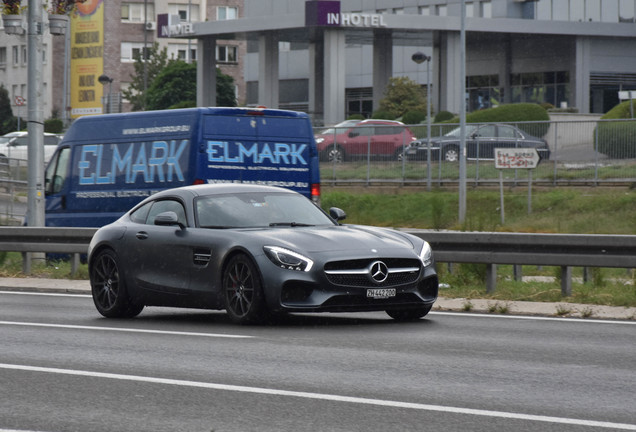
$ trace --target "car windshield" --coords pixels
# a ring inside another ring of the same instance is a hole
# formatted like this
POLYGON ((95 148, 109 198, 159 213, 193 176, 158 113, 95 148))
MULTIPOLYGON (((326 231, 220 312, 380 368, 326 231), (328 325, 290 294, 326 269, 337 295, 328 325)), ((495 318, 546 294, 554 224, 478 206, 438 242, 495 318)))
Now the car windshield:
MULTIPOLYGON (((452 137, 460 137, 461 128, 458 127, 445 134, 445 136, 452 137)), ((478 128, 478 126, 474 125, 466 125, 465 130, 466 130, 465 134, 467 135, 465 136, 469 136, 475 132, 478 128)))
POLYGON ((237 228, 283 226, 295 227, 302 226, 331 225, 335 224, 329 217, 304 196, 288 193, 266 192, 259 192, 255 193, 223 194, 205 196, 198 198, 195 205, 197 222, 198 226, 204 228, 237 228))

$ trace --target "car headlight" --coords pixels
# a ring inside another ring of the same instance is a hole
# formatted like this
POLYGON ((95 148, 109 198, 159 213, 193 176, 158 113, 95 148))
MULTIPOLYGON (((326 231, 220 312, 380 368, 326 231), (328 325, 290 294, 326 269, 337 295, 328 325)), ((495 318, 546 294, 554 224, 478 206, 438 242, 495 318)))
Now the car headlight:
POLYGON ((315 138, 316 145, 317 144, 319 144, 323 142, 324 140, 324 138, 315 138))
POLYGON ((425 241, 420 252, 419 256, 425 268, 431 265, 433 261, 433 253, 429 243, 425 241))
POLYGON ((284 248, 273 246, 265 246, 264 250, 269 259, 278 266, 285 269, 308 272, 313 266, 313 261, 305 256, 284 248))

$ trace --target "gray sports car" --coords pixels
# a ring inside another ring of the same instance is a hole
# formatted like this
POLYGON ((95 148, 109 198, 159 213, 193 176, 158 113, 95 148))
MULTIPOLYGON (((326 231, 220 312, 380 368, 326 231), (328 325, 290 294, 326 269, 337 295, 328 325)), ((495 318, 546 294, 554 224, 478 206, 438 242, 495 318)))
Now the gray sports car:
POLYGON ((146 199, 113 223, 99 229, 91 241, 88 260, 93 299, 98 312, 107 317, 135 317, 146 306, 165 306, 216 309, 225 309, 231 320, 237 323, 259 323, 277 314, 288 312, 308 312, 385 311, 396 320, 415 320, 427 315, 437 297, 438 281, 431 249, 428 243, 417 237, 390 229, 340 224, 346 213, 333 207, 328 214, 302 195, 282 188, 242 184, 191 186, 162 191, 146 199))

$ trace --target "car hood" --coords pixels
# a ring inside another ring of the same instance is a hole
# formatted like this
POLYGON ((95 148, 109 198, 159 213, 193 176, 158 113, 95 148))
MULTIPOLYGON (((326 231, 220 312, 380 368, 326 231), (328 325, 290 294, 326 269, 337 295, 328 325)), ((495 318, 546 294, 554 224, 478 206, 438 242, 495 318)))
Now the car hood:
MULTIPOLYGON (((387 229, 356 225, 340 225, 342 226, 319 227, 293 227, 275 228, 263 230, 257 233, 264 245, 280 246, 299 251, 311 253, 364 251, 369 252, 373 249, 380 253, 391 250, 415 250, 415 244, 407 234, 387 229)), ((251 231, 250 236, 256 234, 251 231)))

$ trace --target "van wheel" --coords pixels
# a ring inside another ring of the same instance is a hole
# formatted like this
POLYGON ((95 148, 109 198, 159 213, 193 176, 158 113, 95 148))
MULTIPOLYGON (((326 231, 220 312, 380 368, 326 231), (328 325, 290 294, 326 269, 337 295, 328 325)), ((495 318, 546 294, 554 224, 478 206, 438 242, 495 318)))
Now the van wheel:
POLYGON ((336 147, 331 147, 326 150, 326 152, 327 158, 326 156, 327 161, 332 162, 340 163, 345 161, 345 153, 343 149, 339 146, 334 146, 336 147))
POLYGON ((89 272, 93 301, 99 313, 108 318, 131 318, 138 315, 144 307, 144 305, 133 302, 129 297, 125 282, 120 272, 119 261, 117 255, 113 250, 105 249, 98 254, 90 268, 89 272))
POLYGON ((262 286, 257 268, 249 257, 243 254, 232 257, 225 268, 223 274, 222 285, 224 292, 226 312, 232 321, 239 324, 254 324, 262 322, 268 315, 263 292, 262 286))
POLYGON ((448 162, 457 162, 459 159, 459 151, 458 147, 454 146, 449 146, 444 149, 444 160, 448 162))

